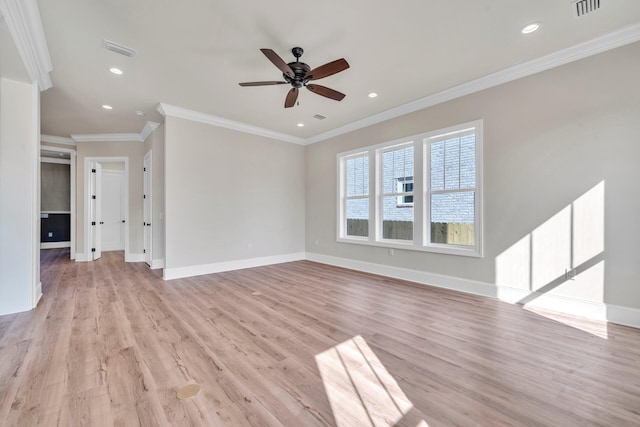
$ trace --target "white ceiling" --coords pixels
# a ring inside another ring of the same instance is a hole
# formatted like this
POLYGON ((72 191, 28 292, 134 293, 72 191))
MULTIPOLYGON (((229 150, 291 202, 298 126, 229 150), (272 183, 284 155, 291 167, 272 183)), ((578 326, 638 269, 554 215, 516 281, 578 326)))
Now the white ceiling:
POLYGON ((155 107, 164 103, 302 138, 309 138, 461 84, 595 38, 640 22, 640 0, 601 0, 602 9, 577 19, 572 16, 570 0, 403 0, 394 2, 363 0, 286 1, 190 0, 185 1, 157 0, 39 0, 40 13, 53 66, 50 76, 54 86, 42 93, 42 134, 66 137, 75 134, 140 132, 147 121, 163 121, 155 107), (317 82, 347 94, 340 103, 303 90, 294 109, 282 108, 289 86, 239 87, 239 82, 281 79, 282 74, 258 49, 271 48, 287 62, 295 60, 289 51, 296 45, 306 50, 301 60, 314 67, 344 56, 352 68, 317 82), (137 50, 132 59, 103 49, 103 38, 137 50), (524 36, 519 30, 530 22, 541 22, 540 31, 524 36), (125 72, 119 77, 108 71, 115 65, 125 72), (380 94, 373 100, 366 96, 372 90, 380 94), (113 111, 102 110, 101 104, 113 105, 113 111), (322 121, 312 118, 316 113, 328 117, 322 121), (137 109, 145 112, 144 118, 134 114, 137 109))

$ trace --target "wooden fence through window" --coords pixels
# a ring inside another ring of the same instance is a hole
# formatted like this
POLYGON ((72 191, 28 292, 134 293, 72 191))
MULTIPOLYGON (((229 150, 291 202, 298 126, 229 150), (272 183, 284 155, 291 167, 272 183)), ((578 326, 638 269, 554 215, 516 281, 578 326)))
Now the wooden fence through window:
MULTIPOLYGON (((475 245, 475 229, 474 224, 448 223, 431 223, 431 239, 432 243, 437 243, 463 245, 471 246, 475 245)), ((409 240, 413 240, 413 222, 405 221, 383 221, 383 238, 388 239, 409 240)), ((368 220, 364 219, 347 219, 347 236, 368 236, 368 220)))

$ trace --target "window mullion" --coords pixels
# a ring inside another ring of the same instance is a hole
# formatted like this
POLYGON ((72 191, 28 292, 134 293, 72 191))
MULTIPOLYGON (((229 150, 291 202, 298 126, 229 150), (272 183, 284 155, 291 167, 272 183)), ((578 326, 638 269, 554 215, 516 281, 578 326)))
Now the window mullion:
POLYGON ((445 190, 432 190, 431 193, 434 194, 441 194, 456 193, 469 192, 476 191, 476 187, 470 187, 468 188, 464 188, 445 190))
POLYGON ((368 175, 368 182, 369 188, 368 192, 369 218, 369 228, 368 226, 369 241, 374 243, 377 239, 377 210, 378 210, 377 206, 378 180, 379 180, 377 170, 378 170, 377 159, 378 156, 376 150, 370 150, 368 154, 368 164, 369 168, 368 175))

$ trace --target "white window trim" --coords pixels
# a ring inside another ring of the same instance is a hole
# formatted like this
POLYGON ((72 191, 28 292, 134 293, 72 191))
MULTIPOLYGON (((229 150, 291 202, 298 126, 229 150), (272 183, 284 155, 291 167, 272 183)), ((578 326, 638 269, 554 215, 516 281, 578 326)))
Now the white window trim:
MULTIPOLYGON (((338 210, 337 214, 338 222, 337 232, 339 236, 346 236, 346 208, 347 200, 360 199, 366 198, 370 200, 371 194, 371 184, 369 179, 366 195, 358 195, 348 196, 348 192, 346 186, 346 165, 348 160, 355 158, 369 156, 369 178, 371 175, 371 159, 367 150, 353 150, 353 151, 338 157, 338 168, 340 179, 338 179, 338 202, 337 206, 338 210)), ((368 236, 348 236, 349 241, 364 241, 368 240, 368 236)), ((371 206, 369 201, 369 215, 371 218, 371 206)), ((369 236, 371 235, 371 227, 369 227, 369 236)), ((371 221, 369 221, 369 226, 371 225, 371 221)))
POLYGON ((401 249, 473 257, 483 257, 483 119, 469 122, 392 141, 361 148, 337 154, 338 186, 337 197, 337 242, 365 245, 369 246, 401 249), (475 128, 476 166, 475 211, 474 219, 475 233, 475 246, 430 243, 430 223, 427 192, 430 171, 424 169, 429 166, 429 141, 436 138, 461 132, 470 128, 475 128), (414 240, 405 240, 383 239, 381 227, 382 168, 381 153, 392 148, 412 144, 414 148, 414 174, 413 178, 414 240), (369 237, 346 236, 346 184, 345 165, 347 159, 367 153, 369 157, 369 237))

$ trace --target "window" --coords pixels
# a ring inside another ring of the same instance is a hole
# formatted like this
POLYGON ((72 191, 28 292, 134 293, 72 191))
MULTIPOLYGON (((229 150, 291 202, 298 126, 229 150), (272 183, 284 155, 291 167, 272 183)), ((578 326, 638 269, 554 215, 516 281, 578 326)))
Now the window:
POLYGON ((430 165, 430 178, 427 190, 430 223, 429 228, 430 242, 438 244, 451 244, 467 246, 475 246, 475 205, 476 183, 476 146, 475 129, 458 132, 448 136, 435 136, 426 142, 430 165))
POLYGON ((339 184, 338 241, 387 247, 481 257, 482 227, 481 215, 482 211, 482 120, 361 149, 356 152, 338 154, 339 174, 339 184))
POLYGON ((364 237, 368 236, 369 200, 369 160, 367 154, 360 154, 346 159, 344 166, 345 178, 344 182, 345 186, 344 191, 345 196, 343 209, 345 221, 344 224, 344 231, 346 236, 357 236, 364 237))
POLYGON ((379 202, 382 207, 381 225, 381 235, 383 239, 404 240, 413 240, 413 226, 414 220, 413 193, 414 148, 412 143, 396 147, 380 150, 381 163, 382 189, 379 202), (404 203, 408 198, 412 203, 404 203), (411 185, 408 184, 411 177, 411 185))

